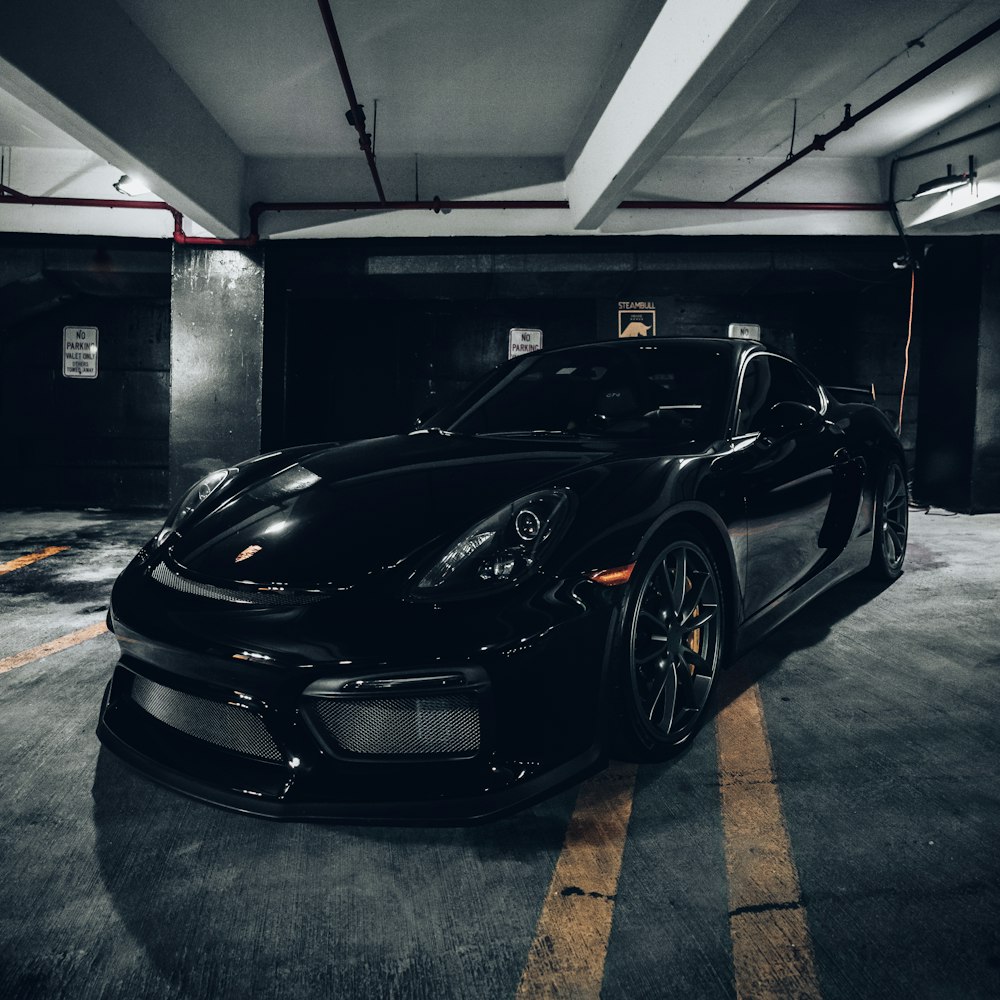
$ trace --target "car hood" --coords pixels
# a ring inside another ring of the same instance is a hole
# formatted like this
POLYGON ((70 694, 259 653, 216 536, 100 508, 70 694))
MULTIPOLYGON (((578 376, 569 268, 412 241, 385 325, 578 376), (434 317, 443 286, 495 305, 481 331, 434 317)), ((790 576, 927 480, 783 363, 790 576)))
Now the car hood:
POLYGON ((174 563, 204 579, 303 588, 348 588, 396 569, 402 572, 413 560, 451 542, 460 533, 508 502, 547 485, 557 485, 580 471, 609 460, 609 451, 592 442, 462 437, 435 432, 419 432, 316 450, 265 478, 215 499, 215 508, 178 533, 169 552, 174 563))

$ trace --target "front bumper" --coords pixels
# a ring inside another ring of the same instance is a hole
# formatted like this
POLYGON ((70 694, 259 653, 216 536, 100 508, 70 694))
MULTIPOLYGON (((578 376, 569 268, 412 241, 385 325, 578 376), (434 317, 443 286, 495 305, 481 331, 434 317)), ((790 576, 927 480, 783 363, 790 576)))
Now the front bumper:
POLYGON ((161 586, 151 577, 154 562, 139 556, 115 583, 109 620, 123 651, 103 702, 97 734, 106 746, 150 777, 198 799, 251 814, 279 818, 396 822, 450 822, 485 820, 518 809, 602 767, 605 760, 602 705, 608 655, 617 622, 617 592, 588 583, 576 585, 536 578, 532 587, 494 601, 437 606, 346 595, 302 607, 240 609, 161 586))

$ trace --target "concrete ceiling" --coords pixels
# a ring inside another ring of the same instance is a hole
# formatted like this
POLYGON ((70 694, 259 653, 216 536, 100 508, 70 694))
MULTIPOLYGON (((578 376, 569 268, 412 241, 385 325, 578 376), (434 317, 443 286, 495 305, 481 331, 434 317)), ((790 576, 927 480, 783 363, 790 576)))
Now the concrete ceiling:
MULTIPOLYGON (((568 208, 432 211, 269 212, 260 219, 261 237, 619 233, 689 233, 886 234, 894 231, 887 211, 620 209, 623 200, 722 201, 841 121, 847 103, 857 112, 982 29, 1000 15, 995 0, 669 0, 506 0, 504 4, 330 0, 358 100, 364 104, 387 199, 568 200, 568 208)), ((183 212, 188 235, 245 236, 252 202, 374 201, 376 191, 356 133, 344 119, 348 105, 316 0, 34 0, 6 5, 0 37, 0 182, 31 197, 119 198, 111 186, 123 172, 145 176, 154 195, 183 212)), ((747 196, 747 202, 884 203, 892 158, 1000 123, 1000 31, 747 196)), ((1000 232, 1000 128, 897 165, 894 188, 904 223, 914 231, 1000 232), (978 184, 917 202, 907 200, 920 181, 966 167, 973 155, 978 184)), ((0 200, 0 232, 170 236, 174 222, 168 212, 11 204, 0 200)))

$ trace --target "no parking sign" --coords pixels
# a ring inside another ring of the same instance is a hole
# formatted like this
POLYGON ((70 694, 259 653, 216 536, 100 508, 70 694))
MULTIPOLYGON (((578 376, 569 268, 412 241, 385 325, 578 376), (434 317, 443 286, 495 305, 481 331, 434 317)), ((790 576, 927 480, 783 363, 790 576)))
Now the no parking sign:
POLYGON ((68 326, 63 328, 63 376, 70 378, 98 378, 98 327, 76 327, 68 326))
POLYGON ((538 329, 518 328, 511 328, 509 332, 509 343, 508 358, 510 359, 520 355, 529 353, 542 349, 542 330, 538 329))

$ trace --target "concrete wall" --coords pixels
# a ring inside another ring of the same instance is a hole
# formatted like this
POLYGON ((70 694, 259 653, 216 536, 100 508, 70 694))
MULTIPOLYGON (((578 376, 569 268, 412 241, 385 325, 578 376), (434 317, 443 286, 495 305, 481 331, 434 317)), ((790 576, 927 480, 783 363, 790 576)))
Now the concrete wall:
MULTIPOLYGON (((903 372, 910 276, 891 267, 900 245, 892 239, 561 239, 301 241, 268 243, 256 253, 173 247, 163 241, 30 240, 0 237, 0 411, 6 448, 0 503, 88 506, 159 506, 211 466, 235 462, 267 447, 404 430, 417 414, 462 388, 505 357, 510 327, 541 327, 546 346, 616 337, 620 301, 650 301, 656 307, 658 335, 723 335, 729 322, 759 322, 767 342, 793 355, 830 384, 875 385, 879 405, 896 418, 903 372), (62 379, 61 330, 66 324, 95 325, 101 329, 100 378, 91 383, 62 379)), ((917 276, 916 310, 903 431, 919 498, 970 510, 974 447, 980 472, 978 510, 995 503, 995 393, 975 389, 996 384, 997 247, 974 236, 935 239, 917 276)))
MULTIPOLYGON (((716 239, 580 240, 370 241, 268 245, 267 331, 269 359, 265 380, 264 439, 267 447, 318 439, 340 440, 360 436, 368 426, 382 432, 402 428, 427 406, 456 391, 506 357, 508 331, 512 326, 542 328, 545 346, 617 338, 620 302, 643 301, 655 306, 657 336, 725 336, 730 322, 759 323, 765 342, 797 358, 829 384, 875 385, 878 403, 896 422, 903 376, 909 301, 909 273, 892 269, 900 248, 895 240, 729 240, 716 239), (363 372, 363 390, 350 374, 363 372), (378 366, 386 379, 373 378, 378 366)), ((902 437, 912 464, 919 393, 919 324, 911 348, 902 437)))
POLYGON ((77 507, 160 507, 165 501, 167 480, 169 356, 168 254, 114 241, 98 247, 62 242, 43 249, 0 245, 0 422, 3 444, 3 470, 0 476, 0 505, 39 505, 77 507), (95 379, 65 378, 62 372, 64 326, 98 327, 98 374, 95 379))
POLYGON ((996 237, 973 237, 958 243, 934 243, 927 255, 920 279, 928 286, 924 304, 924 366, 919 417, 917 477, 921 488, 917 498, 923 502, 972 513, 1000 511, 1000 240, 996 237))

